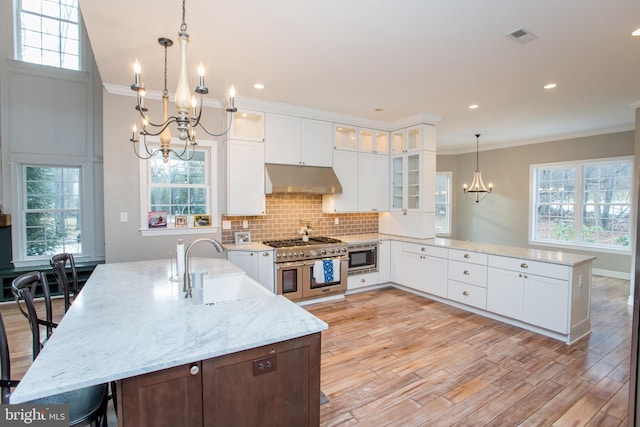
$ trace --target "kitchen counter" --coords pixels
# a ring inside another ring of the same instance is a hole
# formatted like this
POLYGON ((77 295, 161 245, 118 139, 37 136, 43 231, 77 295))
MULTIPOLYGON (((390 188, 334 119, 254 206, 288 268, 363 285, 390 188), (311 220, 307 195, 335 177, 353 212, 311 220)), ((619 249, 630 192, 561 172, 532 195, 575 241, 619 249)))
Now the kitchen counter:
POLYGON ((348 243, 359 243, 384 240, 392 240, 446 248, 450 249, 465 250, 493 255, 506 256, 510 257, 570 266, 576 266, 592 261, 597 257, 559 251, 534 249, 481 243, 440 238, 424 239, 416 239, 384 234, 364 234, 360 235, 337 236, 336 238, 348 243))
MULTIPOLYGON (((109 382, 304 336, 327 330, 327 324, 282 296, 243 300, 209 306, 195 303, 183 296, 182 283, 170 281, 171 269, 168 259, 138 262, 105 264, 98 266, 38 357, 33 363, 11 396, 11 403, 18 403, 91 385, 109 382)), ((223 259, 192 258, 192 271, 208 271, 210 276, 220 277, 240 275, 245 272, 223 259)))

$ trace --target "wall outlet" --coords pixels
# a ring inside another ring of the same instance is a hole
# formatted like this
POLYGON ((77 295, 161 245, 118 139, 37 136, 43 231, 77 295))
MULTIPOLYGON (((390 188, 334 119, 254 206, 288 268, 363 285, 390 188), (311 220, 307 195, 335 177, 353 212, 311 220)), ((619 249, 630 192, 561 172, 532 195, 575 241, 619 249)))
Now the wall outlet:
POLYGON ((227 220, 223 220, 222 223, 222 229, 225 230, 230 230, 231 228, 231 221, 227 220))
POLYGON ((339 219, 337 216, 334 220, 334 224, 337 225, 339 225, 339 219))
POLYGON ((246 229, 250 226, 249 225, 248 220, 243 220, 242 225, 243 228, 246 229))
POLYGON ((120 222, 128 222, 128 213, 126 212, 120 212, 120 222))

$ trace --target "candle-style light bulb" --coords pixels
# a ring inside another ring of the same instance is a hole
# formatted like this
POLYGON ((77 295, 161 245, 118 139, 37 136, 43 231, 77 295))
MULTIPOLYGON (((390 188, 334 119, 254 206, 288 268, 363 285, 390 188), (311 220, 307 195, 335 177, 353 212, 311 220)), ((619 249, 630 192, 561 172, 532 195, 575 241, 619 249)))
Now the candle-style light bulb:
POLYGON ((198 73, 200 78, 199 83, 199 85, 200 87, 204 87, 204 83, 205 69, 202 63, 200 63, 198 69, 198 73))
POLYGON ((131 141, 134 142, 136 141, 137 135, 137 128, 136 124, 133 124, 132 131, 132 136, 131 141))
POLYGON ((139 59, 136 59, 133 66, 134 72, 134 86, 136 87, 140 86, 140 80, 141 66, 138 60, 139 59))
POLYGON ((235 108, 235 98, 236 92, 234 86, 232 85, 229 91, 230 105, 231 109, 235 108))
POLYGON ((192 114, 192 118, 195 118, 196 114, 196 109, 197 101, 195 96, 192 96, 191 100, 192 114))

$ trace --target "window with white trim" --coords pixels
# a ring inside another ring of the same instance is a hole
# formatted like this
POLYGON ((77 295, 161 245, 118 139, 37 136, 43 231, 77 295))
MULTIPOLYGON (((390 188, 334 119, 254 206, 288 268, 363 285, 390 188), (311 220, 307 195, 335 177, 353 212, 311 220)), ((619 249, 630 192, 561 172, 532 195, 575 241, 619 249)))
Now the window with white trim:
POLYGON ((17 0, 16 27, 16 58, 22 61, 67 69, 80 70, 80 34, 78 0, 17 0))
POLYGON ((23 238, 25 251, 24 255, 25 259, 33 259, 47 257, 63 252, 78 254, 82 254, 82 232, 81 167, 64 167, 23 165, 25 196, 23 202, 24 221, 23 238))
POLYGON ((621 159, 607 159, 568 163, 531 166, 532 197, 531 234, 532 241, 539 243, 566 244, 597 248, 630 250, 631 218, 631 194, 633 174, 633 161, 630 157, 621 159))
POLYGON ((211 225, 215 225, 215 216, 217 212, 217 204, 213 197, 212 190, 215 186, 215 178, 212 173, 215 162, 214 148, 210 141, 200 141, 192 159, 188 161, 181 160, 171 153, 168 162, 164 162, 162 156, 156 156, 140 162, 141 168, 141 229, 156 232, 166 229, 178 228, 182 231, 194 228, 195 215, 211 215, 211 225), (150 225, 151 220, 157 217, 153 212, 165 212, 166 226, 155 227, 150 225))
POLYGON ((436 172, 436 219, 435 223, 436 229, 436 234, 445 235, 451 234, 451 196, 452 176, 452 172, 436 172))

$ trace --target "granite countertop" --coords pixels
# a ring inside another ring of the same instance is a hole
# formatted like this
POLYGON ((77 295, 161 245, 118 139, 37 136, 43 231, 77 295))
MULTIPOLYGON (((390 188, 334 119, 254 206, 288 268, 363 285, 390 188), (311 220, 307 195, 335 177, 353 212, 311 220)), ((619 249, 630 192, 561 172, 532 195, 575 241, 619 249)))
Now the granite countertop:
MULTIPOLYGON (((183 296, 182 283, 170 281, 171 269, 168 259, 136 262, 104 264, 98 266, 38 357, 33 363, 11 396, 11 403, 19 403, 70 390, 138 375, 320 332, 327 329, 327 324, 283 296, 241 300, 212 306, 197 304, 183 296)), ((241 275, 245 272, 223 259, 192 258, 192 271, 208 271, 209 275, 219 277, 241 275)))
POLYGON ((348 243, 359 243, 375 241, 394 240, 403 242, 442 247, 450 249, 463 250, 508 257, 573 266, 594 260, 596 256, 585 255, 561 251, 534 249, 481 243, 440 238, 422 239, 417 239, 392 235, 372 233, 356 235, 336 236, 336 238, 348 243))

